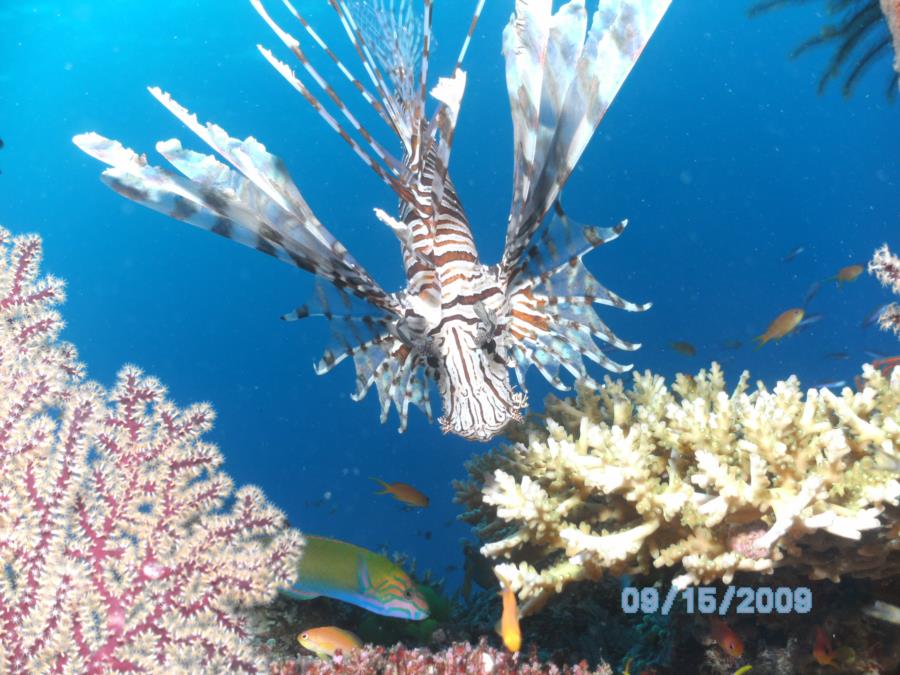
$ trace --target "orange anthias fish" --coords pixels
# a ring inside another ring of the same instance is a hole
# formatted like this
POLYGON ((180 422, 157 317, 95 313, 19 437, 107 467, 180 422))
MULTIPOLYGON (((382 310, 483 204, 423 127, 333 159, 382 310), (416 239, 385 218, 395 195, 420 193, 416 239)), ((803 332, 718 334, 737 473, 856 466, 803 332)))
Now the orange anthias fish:
POLYGON ((352 632, 333 626, 323 626, 325 627, 310 628, 298 635, 297 640, 303 647, 313 652, 321 658, 332 657, 338 649, 345 653, 351 650, 360 648, 362 644, 361 640, 352 632))
POLYGON ((819 665, 832 665, 835 657, 831 637, 822 627, 817 626, 815 630, 815 635, 813 651, 814 658, 819 665))
POLYGON ((696 355, 696 349, 691 343, 684 341, 674 341, 670 343, 672 348, 677 352, 685 356, 692 357, 696 355))
POLYGON ((858 278, 864 270, 864 265, 855 264, 841 268, 835 276, 830 278, 830 280, 834 280, 839 284, 847 282, 851 282, 858 278))
POLYGON ((505 586, 500 594, 502 598, 502 604, 503 606, 501 618, 497 627, 499 633, 507 649, 512 652, 519 652, 522 640, 518 617, 518 610, 515 594, 509 586, 505 586))
POLYGON ((758 342, 756 349, 760 348, 769 341, 773 339, 778 340, 782 338, 794 330, 800 323, 803 319, 805 313, 802 308, 793 308, 784 312, 775 319, 769 326, 765 333, 755 338, 758 342))
POLYGON ((723 651, 733 658, 738 658, 743 654, 744 646, 742 641, 738 635, 728 626, 726 622, 714 616, 711 621, 710 635, 723 651))
POLYGON ((374 477, 370 479, 380 484, 385 489, 374 494, 391 494, 398 500, 410 506, 421 507, 427 507, 429 504, 429 498, 413 487, 405 483, 399 482, 389 483, 374 477))

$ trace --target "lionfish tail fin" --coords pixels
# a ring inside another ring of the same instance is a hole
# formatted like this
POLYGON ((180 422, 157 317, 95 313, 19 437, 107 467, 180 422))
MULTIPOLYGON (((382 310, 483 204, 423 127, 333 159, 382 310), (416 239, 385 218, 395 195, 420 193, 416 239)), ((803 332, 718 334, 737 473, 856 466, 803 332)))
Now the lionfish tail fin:
POLYGON ((509 293, 510 319, 507 328, 519 378, 533 364, 555 388, 564 390, 568 388, 562 381, 560 366, 576 379, 586 380, 592 386, 597 384, 587 375, 585 358, 615 373, 627 372, 632 366, 615 362, 606 355, 612 349, 631 351, 638 349, 640 344, 623 341, 602 321, 593 306, 599 304, 636 312, 650 309, 650 303, 638 304, 625 300, 599 283, 583 264, 582 259, 586 253, 617 238, 628 224, 626 220, 609 229, 582 225, 570 220, 557 202, 548 226, 543 231, 540 241, 530 248, 520 267, 516 285, 509 293))
POLYGON ((604 0, 594 13, 589 27, 584 0, 570 0, 552 14, 552 0, 517 0, 515 11, 504 33, 507 83, 514 128, 514 189, 502 264, 505 273, 518 268, 546 214, 558 196, 597 127, 667 9, 671 0, 604 0))

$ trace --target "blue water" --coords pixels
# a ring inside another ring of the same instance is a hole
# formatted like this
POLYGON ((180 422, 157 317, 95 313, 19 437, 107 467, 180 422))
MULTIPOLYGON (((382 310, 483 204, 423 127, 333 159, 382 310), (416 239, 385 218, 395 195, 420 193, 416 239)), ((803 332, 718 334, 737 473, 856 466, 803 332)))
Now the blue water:
MULTIPOLYGON (((18 233, 38 231, 46 242, 44 270, 69 281, 65 337, 77 345, 92 377, 109 386, 123 363, 135 363, 162 380, 178 405, 209 399, 220 415, 209 438, 220 445, 236 482, 257 484, 303 530, 403 552, 457 583, 462 560, 457 540, 470 534, 459 522, 449 480, 464 477, 463 461, 487 448, 444 435, 413 410, 408 433, 398 436, 396 414, 380 426, 374 392, 360 404, 349 400, 355 379, 349 362, 324 378, 312 371, 329 334, 323 322, 282 323, 278 317, 309 297, 313 279, 288 265, 125 201, 97 181, 101 166, 71 145, 72 135, 93 129, 151 156, 155 141, 178 136, 191 148, 206 149, 145 91, 157 84, 205 121, 215 121, 237 138, 253 134, 285 160, 315 213, 387 290, 398 288, 403 280, 395 237, 371 215, 373 206, 394 211, 394 197, 261 57, 254 45, 265 44, 286 62, 291 57, 246 2, 147 2, 143 0, 1 1, 0 6, 0 138, 0 223, 18 233), (369 475, 411 483, 432 497, 428 510, 405 511, 389 497, 374 497, 369 475)), ((828 283, 808 307, 825 319, 797 336, 754 352, 748 344, 781 312, 800 303, 810 283, 867 259, 882 242, 900 245, 900 108, 882 97, 890 66, 886 57, 863 78, 853 99, 843 100, 836 85, 820 98, 814 90, 830 50, 788 61, 789 50, 822 27, 816 2, 751 21, 738 0, 676 0, 597 133, 565 192, 567 211, 576 220, 607 226, 627 216, 631 226, 619 240, 586 259, 595 276, 631 301, 655 303, 644 315, 605 310, 602 317, 625 339, 644 342, 633 363, 669 376, 721 361, 732 382, 744 367, 769 384, 794 372, 807 384, 853 377, 869 351, 896 354, 896 338, 859 326, 864 316, 888 297, 867 274, 840 289, 828 283), (672 351, 671 340, 689 340, 698 350, 693 359, 672 351), (807 249, 790 263, 780 259, 798 245, 807 249), (722 346, 729 339, 745 343, 738 351, 722 346), (847 352, 848 360, 826 359, 831 352, 847 352)), ((467 58, 469 81, 450 167, 486 263, 500 256, 511 193, 512 139, 499 38, 514 3, 490 1, 467 58)), ((468 21, 472 1, 437 2, 435 74, 447 75, 468 21)), ((352 62, 335 19, 325 1, 306 3, 308 18, 352 62)), ((549 389, 533 369, 528 382, 531 401, 538 404, 549 389)), ((300 29, 272 2, 272 11, 299 36, 300 29)), ((360 112, 363 102, 339 87, 360 112)))

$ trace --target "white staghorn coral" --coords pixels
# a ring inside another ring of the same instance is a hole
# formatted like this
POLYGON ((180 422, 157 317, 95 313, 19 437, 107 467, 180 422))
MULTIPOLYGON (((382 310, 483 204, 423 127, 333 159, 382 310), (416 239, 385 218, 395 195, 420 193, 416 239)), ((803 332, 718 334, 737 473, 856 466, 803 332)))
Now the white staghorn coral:
POLYGON ((266 658, 251 645, 249 623, 239 609, 271 598, 279 586, 292 584, 303 540, 254 486, 233 492, 231 479, 221 471, 222 457, 216 447, 200 440, 213 421, 213 412, 205 403, 181 410, 166 400, 162 386, 133 367, 123 368, 113 392, 85 380, 73 347, 57 340, 62 321, 54 306, 63 300, 62 283, 50 277, 38 280, 41 240, 34 236, 14 238, 0 229, 0 483, 0 672, 14 674, 38 672, 83 673, 134 672, 256 672, 267 668, 266 658))
MULTIPOLYGON (((868 272, 875 275, 881 283, 896 295, 900 295, 900 258, 894 255, 885 244, 876 251, 868 265, 868 272)), ((884 330, 890 330, 900 337, 900 303, 891 303, 880 312, 879 319, 879 326, 884 330)))
POLYGON ((669 389, 659 375, 635 374, 632 388, 608 379, 599 391, 581 388, 576 400, 547 399, 545 424, 530 428, 529 440, 469 461, 470 482, 456 484, 457 499, 469 508, 463 518, 476 526, 486 556, 503 561, 495 567, 496 574, 518 592, 524 615, 535 611, 572 581, 596 580, 606 572, 637 574, 668 567, 677 568, 676 586, 731 580, 736 572, 767 573, 784 566, 810 578, 839 580, 843 574, 878 577, 900 574, 900 483, 897 468, 900 457, 900 368, 889 379, 872 366, 865 366, 862 391, 811 389, 804 395, 795 377, 768 391, 761 383, 751 392, 745 372, 734 391, 726 392, 721 369, 715 364, 695 377, 680 375, 669 389))

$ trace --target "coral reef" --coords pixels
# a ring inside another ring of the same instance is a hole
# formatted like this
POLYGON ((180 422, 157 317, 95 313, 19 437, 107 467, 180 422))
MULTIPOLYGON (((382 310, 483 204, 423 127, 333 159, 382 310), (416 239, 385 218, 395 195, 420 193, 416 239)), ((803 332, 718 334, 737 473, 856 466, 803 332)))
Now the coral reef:
MULTIPOLYGON (((875 275, 879 281, 896 295, 900 296, 900 258, 893 254, 886 244, 876 250, 868 266, 868 272, 875 275)), ((900 303, 891 303, 880 312, 879 319, 879 326, 884 330, 892 331, 900 338, 900 303)))
POLYGON ((523 616, 534 612, 572 581, 599 579, 607 571, 617 574, 640 574, 671 567, 680 572, 672 581, 678 586, 731 580, 736 572, 767 573, 786 566, 802 577, 837 581, 845 574, 876 578, 900 573, 900 484, 896 470, 900 440, 900 370, 895 369, 890 380, 872 366, 864 366, 862 391, 811 389, 804 395, 795 377, 778 383, 771 392, 761 383, 751 392, 745 372, 732 392, 726 393, 723 372, 715 365, 694 377, 680 375, 670 388, 659 375, 635 374, 632 388, 607 378, 599 392, 581 387, 575 400, 547 400, 545 422, 528 429, 529 440, 475 458, 466 464, 471 480, 456 483, 457 500, 469 509, 461 518, 474 525, 488 558, 510 560, 494 566, 496 575, 518 592, 523 616))
POLYGON ((241 613, 244 606, 269 600, 279 585, 291 585, 302 546, 301 534, 287 528, 284 516, 253 486, 233 492, 231 479, 221 471, 222 457, 216 447, 201 440, 214 418, 206 403, 180 410, 167 400, 162 386, 132 366, 124 367, 112 392, 86 380, 73 347, 58 340, 63 321, 54 307, 63 300, 63 284, 53 277, 37 278, 42 250, 38 236, 14 237, 0 228, 0 504, 0 671, 7 673, 62 672, 255 672, 269 668, 265 655, 252 649, 249 620, 241 613))
POLYGON ((401 645, 390 648, 367 646, 363 649, 337 655, 331 662, 303 657, 295 661, 286 662, 271 672, 278 675, 358 675, 363 673, 385 675, 610 675, 614 672, 606 664, 594 670, 586 664, 571 666, 559 666, 541 663, 534 652, 528 655, 514 654, 490 647, 483 640, 474 646, 466 642, 455 643, 440 651, 434 651, 424 648, 409 649, 401 645))

